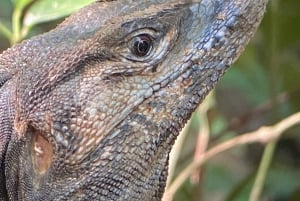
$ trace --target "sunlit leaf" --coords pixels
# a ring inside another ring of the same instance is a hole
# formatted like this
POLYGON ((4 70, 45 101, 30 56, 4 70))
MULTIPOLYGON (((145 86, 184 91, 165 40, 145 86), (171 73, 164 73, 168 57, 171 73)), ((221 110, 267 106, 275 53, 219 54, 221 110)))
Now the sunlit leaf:
MULTIPOLYGON (((32 26, 40 23, 49 21, 61 18, 66 16, 86 5, 90 3, 96 1, 94 0, 66 0, 62 1, 58 0, 40 0, 35 3, 29 8, 25 14, 24 19, 24 25, 27 26, 32 26)), ((25 1, 27 0, 22 0, 25 1)))
POLYGON ((34 0, 11 0, 14 5, 15 8, 22 9, 28 5, 29 3, 33 1, 34 0))

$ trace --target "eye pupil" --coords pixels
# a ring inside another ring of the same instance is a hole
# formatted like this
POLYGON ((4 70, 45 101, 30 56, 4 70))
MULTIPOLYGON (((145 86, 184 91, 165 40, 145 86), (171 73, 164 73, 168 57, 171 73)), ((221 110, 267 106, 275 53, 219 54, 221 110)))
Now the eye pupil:
POLYGON ((132 51, 135 55, 140 57, 145 56, 147 55, 150 50, 152 46, 152 41, 150 37, 146 35, 141 35, 136 37, 135 36, 133 43, 132 51))

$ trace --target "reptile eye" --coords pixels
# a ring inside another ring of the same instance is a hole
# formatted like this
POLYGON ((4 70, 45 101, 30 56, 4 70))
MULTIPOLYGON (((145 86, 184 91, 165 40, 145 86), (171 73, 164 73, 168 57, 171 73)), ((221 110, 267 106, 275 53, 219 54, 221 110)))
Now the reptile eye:
POLYGON ((152 49, 152 46, 153 40, 151 36, 146 34, 142 34, 133 38, 130 42, 130 49, 133 54, 139 57, 143 57, 149 54, 149 53, 152 49))

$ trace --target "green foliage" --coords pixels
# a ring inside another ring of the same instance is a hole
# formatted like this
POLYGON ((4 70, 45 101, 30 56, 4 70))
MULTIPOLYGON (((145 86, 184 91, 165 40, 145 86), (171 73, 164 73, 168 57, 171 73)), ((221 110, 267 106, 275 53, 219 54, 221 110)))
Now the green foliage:
POLYGON ((8 28, 0 19, 0 33, 9 40, 11 44, 17 43, 27 37, 32 27, 37 25, 43 23, 58 19, 66 16, 77 10, 82 7, 94 1, 95 0, 78 0, 74 1, 70 0, 66 0, 62 1, 58 0, 11 0, 13 6, 12 23, 12 27, 8 28))
POLYGON ((63 0, 65 1, 57 0, 42 0, 38 1, 29 8, 24 17, 24 26, 32 26, 36 25, 40 23, 46 22, 64 17, 72 13, 85 5, 86 5, 94 1, 95 0, 63 0))

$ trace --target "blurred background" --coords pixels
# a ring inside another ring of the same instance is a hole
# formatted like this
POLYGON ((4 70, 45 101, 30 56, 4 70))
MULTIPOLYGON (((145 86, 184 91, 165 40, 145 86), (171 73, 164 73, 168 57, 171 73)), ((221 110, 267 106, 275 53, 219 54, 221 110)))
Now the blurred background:
MULTIPOLYGON (((262 126, 275 124, 295 113, 300 111, 300 0, 270 0, 264 20, 256 35, 237 62, 230 68, 214 90, 196 112, 182 133, 171 158, 170 171, 171 178, 167 187, 175 189, 174 201, 246 201, 257 186, 261 191, 258 201, 300 201, 300 128, 299 124, 285 131, 279 140, 266 144, 258 143, 247 143, 240 146, 234 145, 230 149, 210 158, 196 171, 192 171, 179 187, 174 188, 173 181, 180 180, 179 176, 183 171, 187 171, 186 167, 194 163, 206 154, 206 150, 251 131, 255 131, 262 126)), ((66 16, 94 0, 63 1, 57 0, 0 0, 0 52, 24 39, 47 31, 55 27, 66 16)))

